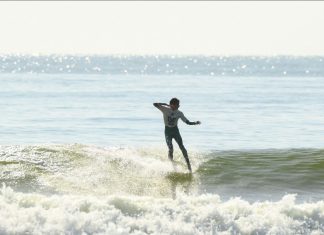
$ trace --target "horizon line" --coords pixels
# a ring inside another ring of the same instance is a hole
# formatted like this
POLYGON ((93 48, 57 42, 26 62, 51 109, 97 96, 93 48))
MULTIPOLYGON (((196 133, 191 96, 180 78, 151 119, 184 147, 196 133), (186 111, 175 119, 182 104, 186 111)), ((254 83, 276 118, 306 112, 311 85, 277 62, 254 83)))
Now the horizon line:
POLYGON ((39 57, 62 56, 71 56, 84 57, 88 56, 105 57, 169 57, 173 58, 192 57, 227 57, 225 58, 232 57, 255 57, 259 58, 282 57, 324 57, 324 54, 311 54, 307 55, 303 54, 275 54, 271 55, 259 54, 248 54, 244 55, 240 54, 188 54, 157 54, 159 53, 153 54, 142 54, 128 53, 130 54, 122 53, 109 53, 105 54, 97 53, 22 53, 18 52, 12 53, 0 53, 0 57, 19 56, 39 57))

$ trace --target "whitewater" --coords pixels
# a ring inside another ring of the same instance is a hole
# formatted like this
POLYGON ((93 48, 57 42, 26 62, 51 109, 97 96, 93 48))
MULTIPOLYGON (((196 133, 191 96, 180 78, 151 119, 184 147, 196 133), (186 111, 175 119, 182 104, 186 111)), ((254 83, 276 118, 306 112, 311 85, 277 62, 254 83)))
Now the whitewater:
POLYGON ((323 57, 153 57, 43 56, 7 56, 0 56, 0 234, 255 234, 324 234, 324 151, 323 144, 324 122, 324 63, 323 57), (164 127, 161 113, 153 107, 152 102, 168 102, 173 96, 180 99, 180 109, 190 121, 201 120, 202 126, 188 126, 179 121, 179 128, 192 163, 193 175, 188 174, 184 160, 175 142, 175 166, 169 162, 163 131, 164 127))
MULTIPOLYGON (((253 160, 259 153, 246 153, 249 157, 235 160, 245 162, 250 178, 239 172, 244 169, 234 164, 229 168, 236 168, 235 172, 230 172, 224 167, 221 174, 212 162, 217 160, 219 164, 234 155, 226 152, 206 156, 192 155, 194 176, 187 175, 185 163, 179 163, 175 173, 173 166, 165 158, 163 151, 155 149, 112 148, 89 146, 74 144, 75 145, 1 146, 1 175, 2 187, 0 195, 1 220, 0 227, 1 234, 155 234, 322 234, 324 230, 323 224, 324 214, 324 200, 298 202, 297 195, 284 193, 278 200, 260 200, 262 196, 259 185, 272 186, 287 190, 289 183, 300 182, 300 190, 306 195, 310 195, 312 186, 316 188, 322 185, 310 176, 313 185, 302 185, 304 177, 298 176, 300 172, 291 175, 294 179, 286 180, 287 185, 272 179, 259 179, 260 172, 276 179, 280 173, 283 181, 295 166, 292 165, 279 173, 268 173, 272 170, 246 163, 248 159, 253 160), (231 187, 247 197, 252 191, 255 196, 248 200, 220 189, 224 185, 230 190, 231 187), (235 175, 242 178, 231 183, 235 175), (209 158, 208 164, 203 160, 209 158), (219 191, 220 195, 211 191, 219 191), (243 180, 249 183, 244 185, 243 180)), ((313 157, 312 161, 308 159, 301 172, 314 175, 315 165, 320 163, 318 154, 324 155, 324 151, 312 151, 309 157, 313 157)), ((279 152, 272 152, 266 161, 274 161, 288 162, 284 154, 278 157, 279 152)), ((303 160, 291 151, 285 154, 291 160, 303 160)), ((182 159, 178 151, 176 157, 177 161, 182 159)), ((277 166, 269 164, 274 172, 277 166)), ((237 158, 245 153, 235 153, 237 158)), ((230 161, 222 165, 226 167, 230 161)), ((319 181, 323 177, 317 176, 319 181)), ((319 170, 318 174, 324 174, 319 170)))

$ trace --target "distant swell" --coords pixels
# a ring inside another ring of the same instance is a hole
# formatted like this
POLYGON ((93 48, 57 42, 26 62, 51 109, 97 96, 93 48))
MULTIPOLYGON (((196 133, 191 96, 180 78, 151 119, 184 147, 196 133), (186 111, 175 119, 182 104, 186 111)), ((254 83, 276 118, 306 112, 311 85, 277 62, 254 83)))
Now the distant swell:
POLYGON ((243 56, 239 57, 209 56, 93 56, 54 55, 46 56, 16 55, 0 55, 0 73, 30 73, 65 74, 69 73, 74 74, 127 74, 168 75, 197 75, 220 76, 293 76, 313 77, 324 76, 324 58, 319 56, 307 57, 280 56, 270 57, 243 56))

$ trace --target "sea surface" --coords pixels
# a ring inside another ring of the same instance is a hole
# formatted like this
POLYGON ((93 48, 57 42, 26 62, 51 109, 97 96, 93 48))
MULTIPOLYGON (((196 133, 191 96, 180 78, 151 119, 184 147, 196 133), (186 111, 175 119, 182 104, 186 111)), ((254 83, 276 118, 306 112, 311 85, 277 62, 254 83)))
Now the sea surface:
POLYGON ((294 57, 288 56, 266 57, 144 56, 0 55, 0 234, 209 234, 324 234, 324 57, 294 57), (162 113, 153 106, 153 102, 167 102, 174 97, 180 98, 180 109, 190 121, 202 121, 201 125, 189 126, 179 120, 179 128, 193 168, 193 175, 188 174, 185 162, 175 142, 175 165, 168 161, 162 113))

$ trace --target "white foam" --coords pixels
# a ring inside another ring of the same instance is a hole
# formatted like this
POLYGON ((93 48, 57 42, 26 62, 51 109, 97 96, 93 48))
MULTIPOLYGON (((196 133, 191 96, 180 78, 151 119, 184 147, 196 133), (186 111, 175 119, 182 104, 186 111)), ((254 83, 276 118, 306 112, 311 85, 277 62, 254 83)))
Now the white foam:
POLYGON ((297 204, 295 201, 296 195, 288 195, 276 202, 261 202, 251 203, 239 198, 233 198, 227 201, 222 201, 218 195, 206 194, 198 196, 179 195, 175 200, 164 198, 113 195, 104 197, 73 195, 54 195, 48 196, 37 194, 15 192, 10 188, 3 186, 0 195, 0 234, 127 234, 314 234, 324 234, 324 201, 297 204))

